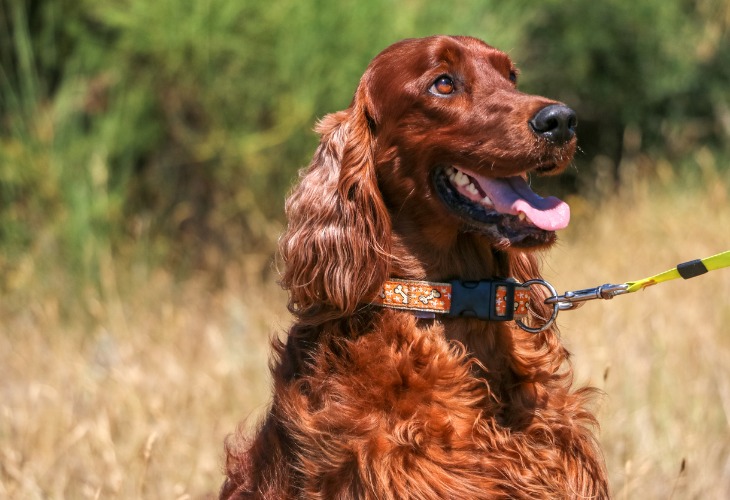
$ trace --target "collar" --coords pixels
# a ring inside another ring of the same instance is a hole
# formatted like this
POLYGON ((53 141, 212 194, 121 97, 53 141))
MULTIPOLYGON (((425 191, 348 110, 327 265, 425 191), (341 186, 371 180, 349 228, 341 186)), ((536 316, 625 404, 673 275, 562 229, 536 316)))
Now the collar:
POLYGON ((450 317, 472 317, 487 321, 507 321, 527 318, 530 299, 529 286, 512 279, 498 279, 473 281, 453 280, 449 282, 437 282, 390 279, 384 283, 380 293, 372 303, 387 308, 411 311, 422 317, 435 317, 435 314, 443 314, 450 317))

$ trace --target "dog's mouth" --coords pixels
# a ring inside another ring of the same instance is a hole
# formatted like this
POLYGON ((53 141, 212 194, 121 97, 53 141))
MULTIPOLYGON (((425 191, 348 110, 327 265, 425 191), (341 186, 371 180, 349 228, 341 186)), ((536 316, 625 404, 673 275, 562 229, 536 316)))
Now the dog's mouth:
POLYGON ((530 188, 523 175, 500 178, 488 178, 450 165, 433 169, 433 182, 437 192, 446 206, 464 222, 467 230, 481 233, 488 237, 497 248, 518 247, 524 248, 549 245, 555 241, 555 231, 565 228, 569 224, 570 214, 569 206, 561 200, 552 196, 545 198, 538 195, 530 188))

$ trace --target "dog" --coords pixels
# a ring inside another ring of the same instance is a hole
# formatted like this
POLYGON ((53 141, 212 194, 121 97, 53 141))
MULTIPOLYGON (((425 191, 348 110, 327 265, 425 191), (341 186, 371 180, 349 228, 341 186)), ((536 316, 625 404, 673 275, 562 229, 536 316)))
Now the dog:
POLYGON ((221 499, 280 498, 336 499, 607 498, 609 494, 604 462, 594 434, 597 423, 589 408, 596 390, 590 388, 572 389, 572 368, 555 326, 533 334, 486 311, 463 290, 473 286, 522 290, 522 303, 510 296, 501 310, 527 308, 535 318, 551 317, 541 287, 523 288, 520 283, 540 277, 537 252, 550 247, 571 216, 567 205, 558 198, 537 196, 528 185, 528 176, 558 174, 571 163, 576 147, 576 114, 562 103, 516 90, 518 71, 506 54, 472 37, 435 36, 401 41, 380 52, 367 67, 348 109, 325 116, 316 126, 322 141, 286 203, 288 226, 279 244, 284 268, 281 285, 288 290, 294 320, 285 342, 274 341, 273 398, 269 411, 252 437, 239 432, 226 439, 226 480, 219 495, 221 499), (431 309, 457 299, 457 290, 467 302, 461 315, 431 309))

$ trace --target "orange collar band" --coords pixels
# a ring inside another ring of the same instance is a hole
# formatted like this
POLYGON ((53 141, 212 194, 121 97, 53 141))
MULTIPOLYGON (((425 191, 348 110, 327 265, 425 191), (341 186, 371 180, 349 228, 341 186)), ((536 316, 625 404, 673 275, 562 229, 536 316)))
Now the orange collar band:
POLYGON ((527 318, 530 299, 529 288, 511 279, 468 281, 454 280, 448 283, 392 279, 385 282, 380 293, 372 303, 384 307, 423 313, 444 314, 451 317, 472 317, 488 321, 506 321, 527 318))

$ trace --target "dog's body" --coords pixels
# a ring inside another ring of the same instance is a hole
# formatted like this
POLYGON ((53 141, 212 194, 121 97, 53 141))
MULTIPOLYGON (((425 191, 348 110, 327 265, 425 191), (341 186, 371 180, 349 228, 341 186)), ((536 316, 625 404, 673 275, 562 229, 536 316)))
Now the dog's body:
MULTIPOLYGON (((591 389, 570 390, 572 370, 555 328, 531 335, 510 323, 446 317, 429 318, 371 304, 389 277, 428 281, 475 280, 509 276, 521 281, 540 277, 535 256, 526 250, 548 247, 555 239, 554 230, 567 224, 566 206, 554 198, 540 199, 524 183, 525 172, 558 173, 569 164, 575 149, 575 115, 559 102, 521 93, 515 89, 516 71, 506 55, 476 39, 464 37, 435 37, 399 42, 378 55, 368 67, 349 109, 327 116, 317 127, 323 138, 312 162, 287 202, 288 228, 280 244, 286 268, 282 284, 290 291, 290 307, 296 318, 285 344, 278 344, 273 368, 274 392, 271 409, 254 437, 234 436, 227 443, 227 479, 220 498, 370 498, 374 499, 433 498, 608 498, 604 465, 591 431, 596 421, 586 408, 591 389)), ((538 315, 549 316, 536 292, 532 304, 538 315)))

